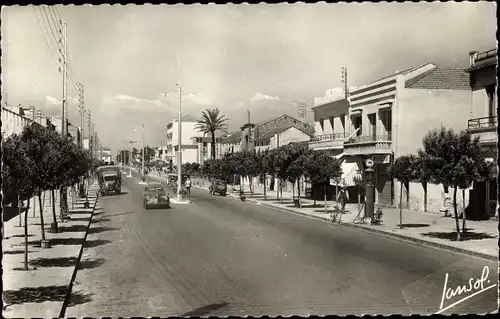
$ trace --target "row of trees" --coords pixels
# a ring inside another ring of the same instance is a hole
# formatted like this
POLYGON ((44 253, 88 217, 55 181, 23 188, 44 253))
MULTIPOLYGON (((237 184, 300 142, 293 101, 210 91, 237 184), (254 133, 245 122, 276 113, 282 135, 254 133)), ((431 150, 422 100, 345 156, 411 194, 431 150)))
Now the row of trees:
MULTIPOLYGON (((324 191, 325 209, 327 200, 326 196, 328 187, 332 179, 339 183, 342 173, 340 162, 336 159, 323 152, 314 151, 296 144, 289 144, 289 145, 263 152, 237 152, 225 155, 221 158, 209 160, 195 170, 191 169, 190 173, 194 175, 198 174, 213 179, 221 179, 228 182, 232 180, 235 175, 246 178, 250 181, 257 177, 264 181, 264 196, 267 200, 266 188, 266 176, 271 176, 277 178, 280 186, 286 181, 292 183, 293 198, 295 201, 295 191, 296 185, 299 204, 300 206, 300 182, 302 178, 307 178, 311 184, 323 187, 324 191)), ((279 191, 276 198, 283 200, 282 193, 282 187, 278 187, 279 191)), ((252 195, 254 191, 251 182, 249 186, 252 195)), ((240 191, 244 191, 244 185, 240 185, 240 191)), ((185 165, 194 168, 195 164, 185 165)))
MULTIPOLYGON (((445 193, 449 193, 449 188, 453 187, 453 205, 457 236, 457 240, 461 240, 461 235, 457 202, 457 194, 458 188, 462 189, 462 195, 465 202, 465 189, 471 187, 473 182, 488 179, 490 175, 490 167, 486 161, 484 152, 479 144, 479 138, 473 138, 468 132, 464 131, 457 133, 451 129, 443 128, 429 132, 423 139, 423 148, 419 149, 416 155, 412 154, 398 157, 390 169, 391 175, 401 183, 400 200, 400 223, 402 228, 402 194, 403 186, 408 187, 409 181, 418 181, 422 184, 424 191, 424 210, 427 211, 427 183, 442 184, 445 193)), ((466 232, 466 214, 464 209, 462 215, 462 232, 466 232)))
MULTIPOLYGON (((123 162, 123 159, 125 159, 125 163, 129 163, 130 153, 132 154, 132 158, 136 158, 138 155, 141 159, 142 157, 143 151, 133 147, 131 151, 129 150, 120 150, 117 155, 116 158, 116 162, 119 163, 123 162)), ((145 162, 152 162, 155 156, 155 149, 149 146, 145 146, 144 148, 144 152, 145 156, 144 158, 145 162)))
MULTIPOLYGON (((53 204, 55 200, 55 191, 60 191, 60 220, 69 214, 68 207, 67 189, 88 180, 99 164, 89 151, 83 150, 68 139, 64 139, 55 131, 36 124, 26 126, 21 134, 14 134, 2 140, 2 177, 3 205, 18 206, 21 214, 21 202, 28 200, 27 208, 29 211, 30 199, 34 197, 39 199, 41 233, 42 241, 46 241, 45 224, 43 216, 42 195, 49 190, 53 204)), ((28 224, 26 211, 24 221, 25 243, 25 269, 28 270, 28 224)), ((57 218, 54 204, 52 210, 53 216, 52 229, 57 232, 57 218)))

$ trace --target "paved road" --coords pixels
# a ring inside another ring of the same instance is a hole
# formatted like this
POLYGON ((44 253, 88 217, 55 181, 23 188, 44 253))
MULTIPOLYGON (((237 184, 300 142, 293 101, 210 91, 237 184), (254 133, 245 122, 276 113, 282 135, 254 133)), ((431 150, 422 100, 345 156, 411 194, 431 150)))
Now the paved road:
MULTIPOLYGON (((88 239, 89 247, 84 250, 83 268, 78 271, 72 297, 73 305, 66 310, 66 317, 99 316, 161 316, 292 315, 430 313, 439 311, 445 278, 448 272, 448 287, 467 284, 470 278, 480 278, 483 267, 488 266, 490 283, 496 283, 497 264, 491 262, 415 245, 359 230, 329 224, 302 216, 278 211, 228 198, 210 195, 200 190, 193 190, 191 205, 178 205, 168 210, 144 210, 141 205, 142 187, 136 179, 124 178, 124 195, 104 197, 101 201, 102 210, 96 213, 88 239)), ((483 313, 497 309, 497 287, 479 294, 451 308, 447 313, 483 313)), ((473 293, 472 291, 443 302, 445 307, 473 293)))

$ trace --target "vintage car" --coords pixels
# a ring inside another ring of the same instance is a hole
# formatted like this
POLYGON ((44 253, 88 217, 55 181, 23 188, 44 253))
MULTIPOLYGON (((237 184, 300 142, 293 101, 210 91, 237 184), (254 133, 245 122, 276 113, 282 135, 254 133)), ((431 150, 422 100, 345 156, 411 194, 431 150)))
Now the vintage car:
POLYGON ((150 183, 145 186, 143 198, 143 207, 146 209, 153 207, 170 208, 170 198, 164 186, 160 183, 150 183))
POLYGON ((102 166, 97 169, 97 173, 99 185, 99 189, 102 196, 103 195, 113 192, 114 193, 121 194, 121 184, 122 178, 121 173, 118 166, 102 166))
POLYGON ((225 181, 221 180, 214 180, 210 186, 209 187, 209 194, 216 194, 216 193, 222 196, 226 196, 227 192, 227 184, 225 181))

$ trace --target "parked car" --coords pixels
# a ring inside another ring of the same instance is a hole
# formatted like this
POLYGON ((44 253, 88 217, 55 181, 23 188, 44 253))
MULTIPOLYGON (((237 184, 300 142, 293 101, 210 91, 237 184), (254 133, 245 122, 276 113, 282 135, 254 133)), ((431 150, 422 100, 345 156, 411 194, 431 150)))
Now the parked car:
POLYGON ((209 193, 212 194, 216 194, 216 193, 222 196, 226 196, 227 192, 227 184, 225 181, 221 180, 214 180, 210 186, 209 187, 209 193))
POLYGON ((143 197, 143 206, 146 210, 154 206, 164 208, 170 208, 170 198, 164 186, 160 183, 150 183, 145 186, 143 197))

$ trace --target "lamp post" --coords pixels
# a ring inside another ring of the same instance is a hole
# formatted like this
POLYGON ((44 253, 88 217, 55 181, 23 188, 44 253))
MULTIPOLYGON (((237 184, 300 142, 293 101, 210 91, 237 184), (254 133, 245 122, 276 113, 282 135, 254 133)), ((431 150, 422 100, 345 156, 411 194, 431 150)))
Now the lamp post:
POLYGON ((178 182, 177 197, 178 201, 182 201, 181 194, 182 184, 181 186, 182 178, 182 128, 181 130, 182 122, 182 87, 180 83, 175 84, 179 87, 179 107, 178 118, 179 116, 178 123, 178 163, 177 167, 178 173, 178 182))
POLYGON ((372 168, 374 165, 373 160, 369 159, 366 162, 367 169, 365 170, 366 178, 366 188, 365 195, 366 193, 365 214, 365 218, 373 218, 374 214, 374 201, 375 197, 374 190, 374 186, 373 179, 375 170, 372 168))
POLYGON ((138 141, 127 140, 123 141, 129 145, 129 154, 128 159, 129 169, 129 173, 128 177, 132 177, 131 171, 132 169, 132 165, 131 161, 132 155, 132 149, 131 145, 137 142, 138 141))

